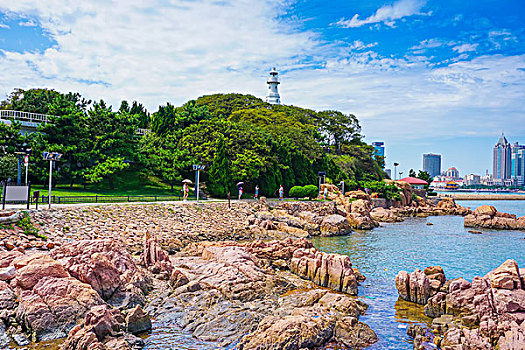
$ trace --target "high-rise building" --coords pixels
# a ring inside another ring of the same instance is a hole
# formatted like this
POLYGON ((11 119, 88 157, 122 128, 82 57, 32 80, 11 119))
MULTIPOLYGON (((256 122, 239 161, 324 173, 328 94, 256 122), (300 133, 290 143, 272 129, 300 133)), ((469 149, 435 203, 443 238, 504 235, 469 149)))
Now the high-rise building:
POLYGON ((497 143, 493 149, 493 178, 498 179, 511 179, 511 146, 503 134, 502 134, 497 143))
POLYGON ((437 154, 423 154, 423 171, 424 171, 428 172, 431 177, 435 176, 440 175, 441 171, 441 155, 437 154))
MULTIPOLYGON (((384 160, 385 155, 385 151, 384 142, 372 142, 372 146, 374 147, 374 157, 377 161, 378 157, 383 157, 384 160)), ((383 169, 384 167, 384 162, 383 164, 383 169)))
POLYGON ((266 102, 270 103, 271 104, 281 104, 280 97, 278 90, 278 86, 280 83, 278 77, 278 73, 274 67, 270 72, 270 76, 267 81, 268 87, 268 92, 266 98, 266 102))
POLYGON ((511 147, 511 178, 515 181, 516 185, 521 186, 525 186, 525 145, 520 145, 516 141, 511 147))

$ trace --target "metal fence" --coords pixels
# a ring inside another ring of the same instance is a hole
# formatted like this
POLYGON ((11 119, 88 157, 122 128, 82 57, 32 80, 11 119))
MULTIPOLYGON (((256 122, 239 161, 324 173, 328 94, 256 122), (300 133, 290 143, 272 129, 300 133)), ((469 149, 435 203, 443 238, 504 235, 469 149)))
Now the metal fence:
MULTIPOLYGON (((105 195, 83 196, 52 196, 51 198, 51 204, 66 204, 89 203, 111 203, 134 202, 147 202, 170 201, 178 201, 182 200, 182 195, 139 195, 117 196, 105 195)), ((38 200, 38 204, 47 204, 49 196, 40 196, 38 200)), ((31 198, 31 204, 36 204, 35 198, 31 198)), ((2 196, 0 193, 0 204, 2 201, 2 196)), ((206 198, 199 197, 205 201, 206 198)), ((192 196, 190 200, 194 199, 192 196)))

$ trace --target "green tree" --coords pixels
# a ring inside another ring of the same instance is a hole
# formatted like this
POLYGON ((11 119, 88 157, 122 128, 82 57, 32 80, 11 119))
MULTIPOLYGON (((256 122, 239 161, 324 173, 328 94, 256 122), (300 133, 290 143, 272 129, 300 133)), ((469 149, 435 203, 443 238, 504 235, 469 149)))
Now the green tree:
POLYGON ((101 100, 99 103, 95 103, 88 112, 84 121, 87 128, 86 151, 90 158, 92 165, 83 170, 83 177, 91 183, 97 183, 107 179, 109 182, 109 187, 114 190, 114 183, 124 169, 128 168, 131 162, 136 161, 137 151, 137 145, 136 126, 127 116, 117 113, 112 112, 111 107, 106 106, 105 102, 101 100))
POLYGON ((4 181, 9 179, 9 178, 13 179, 16 178, 17 174, 18 161, 16 156, 12 154, 8 154, 2 155, 0 153, 0 181, 4 181))
POLYGON ((414 169, 410 169, 409 172, 408 176, 411 177, 416 177, 416 171, 415 173, 414 169))
POLYGON ((181 108, 176 108, 168 102, 166 106, 160 106, 158 111, 153 114, 151 124, 152 131, 160 135, 164 135, 168 133, 173 133, 178 136, 181 135, 183 130, 193 124, 197 123, 202 120, 209 119, 211 116, 206 106, 198 106, 194 100, 185 103, 181 108))
POLYGON ((337 154, 341 154, 343 144, 348 143, 359 143, 361 139, 361 135, 360 134, 361 128, 357 119, 354 115, 350 114, 346 115, 338 111, 329 110, 317 113, 317 122, 324 140, 329 145, 334 145, 337 154))
POLYGON ((231 174, 231 168, 227 153, 226 145, 223 137, 221 134, 216 141, 216 150, 212 166, 211 166, 208 179, 207 188, 212 195, 224 198, 233 186, 233 182, 231 174))

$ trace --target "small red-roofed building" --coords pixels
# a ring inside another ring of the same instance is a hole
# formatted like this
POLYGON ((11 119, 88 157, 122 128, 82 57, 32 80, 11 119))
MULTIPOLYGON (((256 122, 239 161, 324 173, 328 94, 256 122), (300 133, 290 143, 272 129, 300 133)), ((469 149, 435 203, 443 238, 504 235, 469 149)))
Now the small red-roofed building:
POLYGON ((403 181, 409 183, 413 189, 424 189, 424 186, 429 184, 425 181, 421 179, 413 177, 406 177, 404 178, 399 180, 399 181, 403 181))

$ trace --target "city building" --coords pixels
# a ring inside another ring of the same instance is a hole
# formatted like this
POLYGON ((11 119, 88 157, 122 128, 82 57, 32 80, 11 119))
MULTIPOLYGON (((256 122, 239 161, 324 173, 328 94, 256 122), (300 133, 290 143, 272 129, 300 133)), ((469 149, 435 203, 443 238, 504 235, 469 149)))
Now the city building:
POLYGON ((435 154, 423 154, 423 171, 425 171, 429 173, 430 177, 433 177, 441 174, 441 155, 435 154))
POLYGON ((391 169, 387 169, 389 168, 385 169, 385 171, 390 179, 391 177, 392 179, 391 169))
POLYGON ((453 180, 456 179, 460 178, 459 173, 459 171, 454 167, 450 167, 452 168, 447 169, 446 173, 446 177, 447 177, 453 180))
MULTIPOLYGON (((372 142, 372 146, 374 147, 374 156, 377 161, 378 157, 383 157, 384 160, 385 155, 385 151, 384 142, 372 142)), ((383 164, 383 169, 384 167, 384 162, 383 164)))
POLYGON ((511 177, 515 182, 517 186, 525 186, 525 145, 521 145, 516 142, 511 146, 511 177))
POLYGON ((274 67, 270 72, 270 76, 267 81, 268 86, 268 90, 266 98, 266 102, 270 103, 271 104, 281 104, 280 97, 278 90, 278 86, 280 83, 278 77, 278 73, 274 67))
POLYGON ((464 181, 465 185, 469 186, 472 185, 477 185, 481 184, 481 176, 479 175, 474 174, 470 174, 465 176, 464 181))
POLYGON ((503 134, 502 134, 497 143, 493 149, 493 179, 511 179, 511 146, 503 134))

